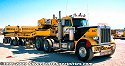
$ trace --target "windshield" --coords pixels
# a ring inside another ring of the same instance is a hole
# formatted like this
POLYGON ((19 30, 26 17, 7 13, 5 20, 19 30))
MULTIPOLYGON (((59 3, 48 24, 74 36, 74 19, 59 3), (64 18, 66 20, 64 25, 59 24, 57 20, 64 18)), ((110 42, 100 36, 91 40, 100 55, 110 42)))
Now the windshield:
POLYGON ((87 26, 87 21, 85 19, 75 18, 74 17, 73 22, 75 27, 83 26, 87 26))

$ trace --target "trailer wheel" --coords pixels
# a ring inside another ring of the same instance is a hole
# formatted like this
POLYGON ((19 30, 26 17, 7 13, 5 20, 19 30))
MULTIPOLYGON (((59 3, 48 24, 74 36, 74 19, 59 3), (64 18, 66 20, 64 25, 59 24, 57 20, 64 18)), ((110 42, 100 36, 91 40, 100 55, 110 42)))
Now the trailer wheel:
POLYGON ((26 42, 28 42, 26 40, 22 40, 22 46, 26 46, 26 42))
POLYGON ((7 44, 7 38, 4 38, 4 43, 7 44))
POLYGON ((44 50, 43 49, 43 45, 44 39, 40 38, 36 38, 35 45, 36 49, 40 51, 44 50))
POLYGON ((52 43, 50 39, 46 39, 44 42, 44 51, 49 53, 52 52, 52 43))
POLYGON ((11 45, 18 46, 18 41, 14 39, 13 42, 13 44, 11 45))
POLYGON ((9 43, 10 43, 12 39, 10 37, 9 39, 9 43))
POLYGON ((23 41, 20 39, 19 41, 18 39, 19 45, 24 46, 24 41, 23 41))
POLYGON ((3 38, 3 43, 5 43, 5 38, 3 38))
POLYGON ((11 39, 10 44, 11 45, 13 45, 13 39, 11 39))
POLYGON ((11 37, 7 38, 7 43, 10 43, 11 42, 11 38, 9 38, 11 37))
POLYGON ((92 59, 93 57, 93 53, 91 49, 92 48, 89 48, 85 47, 85 44, 80 42, 80 44, 79 42, 77 46, 76 47, 76 54, 79 60, 84 61, 88 61, 92 59))

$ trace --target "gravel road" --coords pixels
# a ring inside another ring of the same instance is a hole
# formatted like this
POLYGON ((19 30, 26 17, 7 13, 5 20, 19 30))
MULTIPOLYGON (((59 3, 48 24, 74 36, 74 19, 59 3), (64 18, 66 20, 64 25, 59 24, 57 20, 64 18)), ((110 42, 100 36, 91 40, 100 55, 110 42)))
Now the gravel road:
MULTIPOLYGON (((5 51, 4 56, 5 56, 7 57, 2 57, 2 55, 1 55, 0 59, 0 62, 39 62, 52 63, 50 62, 57 63, 75 63, 80 64, 78 63, 85 64, 87 66, 91 65, 94 66, 124 66, 125 64, 125 40, 123 40, 117 39, 116 41, 115 39, 116 45, 116 50, 114 54, 110 57, 94 57, 91 61, 87 62, 85 62, 79 61, 74 53, 74 52, 67 51, 65 52, 59 52, 49 53, 45 53, 41 51, 37 51, 36 49, 25 49, 25 47, 21 46, 17 47, 19 46, 11 46, 8 44, 2 44, 1 42, 0 47, 0 51, 4 51, 5 51), (12 53, 10 54, 5 54, 7 53, 12 53), (10 58, 6 58, 9 56, 10 56, 10 58), (6 47, 6 51, 5 49, 6 47), (3 50, 2 49, 3 47, 3 50)), ((4 53, 0 53, 1 54, 3 54, 4 53)))

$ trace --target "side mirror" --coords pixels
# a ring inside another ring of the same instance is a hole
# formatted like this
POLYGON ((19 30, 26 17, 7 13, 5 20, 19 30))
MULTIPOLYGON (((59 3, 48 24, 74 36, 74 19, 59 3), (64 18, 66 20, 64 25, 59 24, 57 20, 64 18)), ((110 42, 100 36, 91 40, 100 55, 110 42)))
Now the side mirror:
POLYGON ((66 25, 65 24, 65 20, 60 21, 62 22, 62 26, 66 25))

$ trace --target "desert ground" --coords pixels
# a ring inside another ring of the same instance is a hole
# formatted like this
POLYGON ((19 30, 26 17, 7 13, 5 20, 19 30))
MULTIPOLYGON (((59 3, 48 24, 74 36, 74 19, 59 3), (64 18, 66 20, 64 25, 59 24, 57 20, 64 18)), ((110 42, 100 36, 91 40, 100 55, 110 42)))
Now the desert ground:
POLYGON ((83 64, 81 65, 90 66, 124 66, 125 64, 125 40, 116 39, 115 41, 116 45, 116 50, 114 54, 110 57, 94 57, 91 61, 87 62, 85 62, 78 60, 74 52, 68 51, 60 52, 46 53, 42 51, 37 51, 35 48, 27 49, 23 46, 10 46, 10 44, 6 44, 0 43, 0 65, 2 66, 2 61, 3 63, 6 62, 25 62, 29 63, 32 62, 30 63, 34 62, 47 63, 55 63, 54 65, 58 64, 56 65, 63 63, 61 64, 66 66, 70 66, 73 64, 62 64, 64 63, 76 63, 76 65, 83 64))

